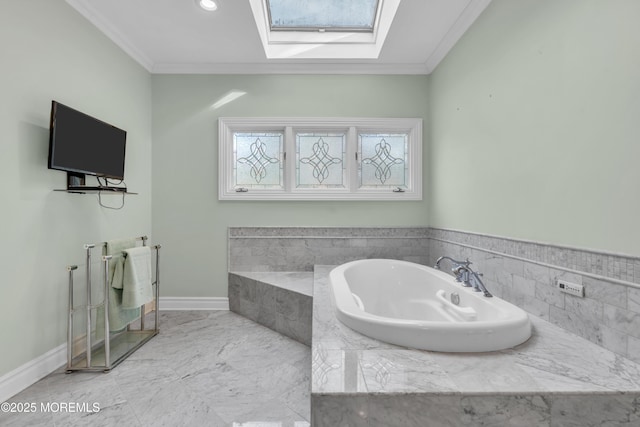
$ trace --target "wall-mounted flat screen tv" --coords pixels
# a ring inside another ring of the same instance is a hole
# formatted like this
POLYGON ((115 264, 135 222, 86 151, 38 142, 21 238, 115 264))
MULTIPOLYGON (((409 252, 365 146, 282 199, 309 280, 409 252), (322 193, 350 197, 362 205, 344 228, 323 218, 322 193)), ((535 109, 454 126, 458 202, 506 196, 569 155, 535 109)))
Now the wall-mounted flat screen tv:
POLYGON ((51 169, 66 171, 72 174, 79 175, 87 174, 102 177, 122 180, 124 176, 126 137, 127 133, 123 130, 55 101, 52 101, 48 166, 51 169))

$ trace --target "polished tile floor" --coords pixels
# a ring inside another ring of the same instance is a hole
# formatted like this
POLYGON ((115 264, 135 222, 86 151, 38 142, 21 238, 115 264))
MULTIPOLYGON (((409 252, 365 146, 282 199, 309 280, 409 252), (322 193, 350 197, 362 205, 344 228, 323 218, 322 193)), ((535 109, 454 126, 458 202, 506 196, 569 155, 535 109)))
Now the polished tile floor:
POLYGON ((13 397, 9 402, 29 404, 36 409, 33 413, 0 413, 1 426, 205 426, 260 427, 309 427, 310 348, 231 312, 225 311, 193 311, 189 312, 161 312, 161 333, 108 374, 79 372, 66 374, 60 369, 13 397))

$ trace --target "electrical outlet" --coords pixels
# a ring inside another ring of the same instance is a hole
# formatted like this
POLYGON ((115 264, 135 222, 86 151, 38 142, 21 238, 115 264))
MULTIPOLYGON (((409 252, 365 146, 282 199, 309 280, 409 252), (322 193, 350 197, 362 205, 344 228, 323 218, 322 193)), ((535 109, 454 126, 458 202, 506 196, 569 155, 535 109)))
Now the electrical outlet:
POLYGON ((568 293, 568 294, 580 297, 584 297, 584 286, 580 284, 577 284, 558 279, 556 283, 561 292, 568 293))

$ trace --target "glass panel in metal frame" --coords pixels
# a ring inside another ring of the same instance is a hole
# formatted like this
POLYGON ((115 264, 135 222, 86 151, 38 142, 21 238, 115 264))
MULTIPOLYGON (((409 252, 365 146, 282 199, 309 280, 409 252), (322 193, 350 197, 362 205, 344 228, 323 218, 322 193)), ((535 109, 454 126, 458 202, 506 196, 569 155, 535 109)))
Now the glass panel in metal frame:
POLYGON ((284 134, 280 132, 233 132, 234 174, 234 184, 236 188, 240 187, 260 189, 266 189, 283 188, 283 148, 284 134))
POLYGON ((346 133, 296 133, 296 188, 345 188, 346 164, 346 133))
POLYGON ((408 147, 408 134, 404 133, 363 133, 358 135, 358 143, 359 160, 358 171, 360 188, 400 187, 407 188, 409 176, 408 147))
POLYGON ((316 31, 320 30, 331 31, 360 31, 373 32, 379 0, 265 0, 269 16, 271 30, 298 31, 316 31))

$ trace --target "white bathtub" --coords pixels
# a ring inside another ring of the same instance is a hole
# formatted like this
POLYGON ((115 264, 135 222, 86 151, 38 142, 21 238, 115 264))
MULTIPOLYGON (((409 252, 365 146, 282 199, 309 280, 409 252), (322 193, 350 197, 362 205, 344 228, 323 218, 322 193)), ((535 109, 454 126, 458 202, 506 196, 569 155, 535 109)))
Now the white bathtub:
POLYGON ((513 347, 526 341, 531 336, 531 325, 528 315, 521 309, 497 297, 488 298, 470 288, 464 287, 449 274, 432 268, 404 261, 381 259, 351 261, 333 269, 330 274, 330 285, 337 318, 347 326, 367 336, 390 343, 418 349, 447 352, 474 352, 493 351, 513 347), (451 293, 459 294, 459 306, 451 303, 451 293))

